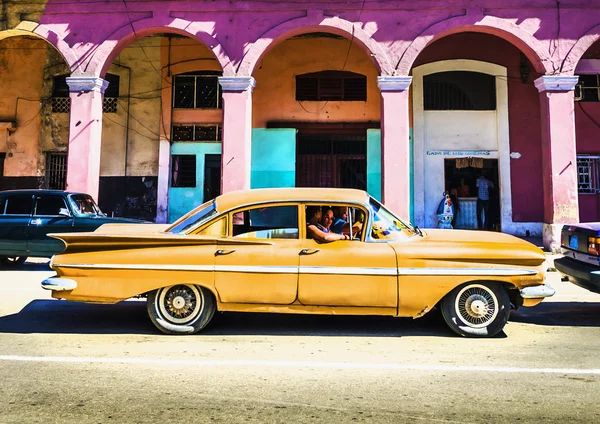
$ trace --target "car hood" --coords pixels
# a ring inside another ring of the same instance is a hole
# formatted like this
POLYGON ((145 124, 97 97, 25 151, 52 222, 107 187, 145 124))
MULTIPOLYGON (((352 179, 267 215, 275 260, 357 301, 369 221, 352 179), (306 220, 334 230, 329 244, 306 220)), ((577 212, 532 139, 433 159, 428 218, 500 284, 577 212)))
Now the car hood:
POLYGON ((482 231, 456 230, 426 229, 422 237, 416 236, 405 242, 398 241, 392 244, 399 257, 418 259, 433 259, 454 261, 517 264, 533 266, 542 264, 546 258, 544 252, 538 247, 514 236, 502 233, 482 231))

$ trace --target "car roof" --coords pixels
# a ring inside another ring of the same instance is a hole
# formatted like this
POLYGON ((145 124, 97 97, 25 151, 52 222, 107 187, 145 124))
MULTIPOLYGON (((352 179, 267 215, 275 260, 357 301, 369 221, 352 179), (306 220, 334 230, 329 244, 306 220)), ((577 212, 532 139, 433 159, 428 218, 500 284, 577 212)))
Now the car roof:
POLYGON ((217 210, 221 212, 245 205, 273 202, 300 201, 307 201, 320 203, 339 202, 366 203, 368 195, 365 191, 356 189, 326 188, 293 188, 279 188, 257 189, 235 191, 223 194, 219 196, 215 199, 217 210))
POLYGON ((68 195, 77 194, 86 195, 85 193, 79 192, 75 192, 60 190, 38 189, 18 189, 16 190, 8 190, 0 191, 0 196, 11 194, 47 194, 64 195, 68 195))

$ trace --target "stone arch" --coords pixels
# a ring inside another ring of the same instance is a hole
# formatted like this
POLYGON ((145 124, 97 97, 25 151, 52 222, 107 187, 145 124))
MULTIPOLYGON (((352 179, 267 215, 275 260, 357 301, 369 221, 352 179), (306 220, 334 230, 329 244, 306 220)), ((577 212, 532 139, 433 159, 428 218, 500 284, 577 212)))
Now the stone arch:
POLYGON ((592 45, 600 40, 600 23, 588 31, 582 36, 580 37, 569 51, 563 61, 561 65, 562 70, 567 74, 573 74, 582 57, 592 45))
POLYGON ((22 21, 18 26, 13 29, 2 31, 0 31, 0 39, 18 36, 33 36, 44 40, 54 47, 62 57, 65 62, 71 67, 77 60, 77 56, 67 43, 62 39, 53 31, 41 24, 29 21, 22 21))
POLYGON ((251 76, 257 64, 266 53, 281 41, 297 35, 315 32, 327 32, 342 36, 348 39, 355 40, 362 49, 373 57, 374 64, 381 75, 393 75, 393 67, 385 51, 378 42, 373 39, 365 30, 349 21, 336 17, 326 17, 316 14, 310 14, 305 17, 292 19, 272 28, 255 41, 243 58, 238 69, 238 75, 251 76))
POLYGON ((417 37, 400 58, 396 67, 396 73, 402 75, 408 75, 416 58, 426 47, 435 41, 446 36, 463 32, 478 32, 497 36, 511 43, 525 54, 532 64, 537 72, 541 74, 551 74, 555 73, 552 59, 541 43, 532 35, 515 24, 505 20, 491 16, 467 14, 463 16, 455 17, 436 24, 427 29, 424 33, 417 37))
POLYGON ((122 27, 109 36, 96 50, 92 52, 89 60, 82 60, 73 71, 74 75, 91 75, 99 77, 105 74, 108 68, 118 53, 135 39, 159 33, 169 32, 189 37, 200 41, 210 49, 221 66, 224 75, 229 76, 235 75, 235 71, 227 53, 219 41, 202 27, 201 23, 195 23, 182 19, 164 16, 144 19, 122 27))

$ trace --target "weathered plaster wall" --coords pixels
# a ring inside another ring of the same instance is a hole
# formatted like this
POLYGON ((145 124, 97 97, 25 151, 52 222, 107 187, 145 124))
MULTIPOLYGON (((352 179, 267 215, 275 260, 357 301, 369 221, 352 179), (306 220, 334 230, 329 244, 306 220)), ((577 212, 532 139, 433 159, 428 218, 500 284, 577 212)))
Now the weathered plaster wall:
POLYGON ((116 114, 103 114, 103 125, 101 167, 101 176, 156 176, 158 172, 158 156, 159 122, 161 102, 160 49, 161 37, 147 37, 128 45, 114 60, 108 72, 120 76, 120 97, 116 114))
POLYGON ((469 33, 454 35, 440 39, 425 49, 415 62, 415 66, 439 60, 468 59, 484 61, 507 67, 509 112, 510 146, 511 152, 517 152, 521 155, 519 159, 511 159, 512 205, 514 222, 541 222, 543 217, 543 200, 541 168, 537 165, 541 160, 541 133, 540 110, 538 95, 532 82, 537 76, 529 63, 530 74, 526 85, 521 82, 520 75, 521 53, 511 44, 497 37, 482 34, 469 33))
POLYGON ((377 84, 378 73, 370 58, 354 44, 350 47, 350 40, 329 38, 299 38, 282 42, 265 56, 255 71, 256 87, 253 94, 253 128, 266 127, 269 121, 332 122, 380 121, 380 94, 377 84), (295 100, 295 76, 312 72, 318 72, 325 70, 343 70, 361 74, 367 76, 367 102, 317 102, 307 101, 299 102, 295 100))
POLYGON ((42 102, 42 86, 45 63, 45 54, 47 43, 42 40, 29 39, 22 37, 12 37, 0 41, 0 121, 16 122, 16 131, 8 134, 6 140, 0 139, 0 151, 7 152, 4 167, 4 175, 10 177, 34 177, 38 175, 38 142, 40 131, 40 106, 42 102))

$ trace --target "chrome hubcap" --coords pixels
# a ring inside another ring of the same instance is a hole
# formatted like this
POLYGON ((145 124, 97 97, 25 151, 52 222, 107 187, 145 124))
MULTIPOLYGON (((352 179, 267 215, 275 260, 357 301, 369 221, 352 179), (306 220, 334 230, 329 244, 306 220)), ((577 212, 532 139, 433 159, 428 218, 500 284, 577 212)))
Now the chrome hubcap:
POLYGON ((492 291, 487 287, 482 285, 468 285, 460 291, 457 297, 455 306, 459 319, 465 324, 471 327, 480 328, 488 326, 496 317, 498 313, 498 302, 496 297, 492 291))
POLYGON ((177 285, 160 290, 156 300, 156 305, 164 318, 173 323, 180 324, 188 324, 196 320, 202 312, 204 303, 203 295, 201 291, 198 287, 191 285, 177 285))

